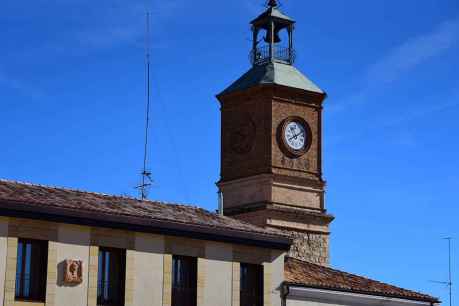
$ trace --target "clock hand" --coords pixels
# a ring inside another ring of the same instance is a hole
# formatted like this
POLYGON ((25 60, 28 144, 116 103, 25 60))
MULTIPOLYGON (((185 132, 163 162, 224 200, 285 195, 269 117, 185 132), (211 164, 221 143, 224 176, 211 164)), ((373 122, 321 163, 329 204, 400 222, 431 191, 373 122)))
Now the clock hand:
POLYGON ((296 140, 297 138, 297 137, 303 134, 304 134, 304 132, 300 132, 300 133, 295 135, 288 139, 289 141, 295 138, 296 140))

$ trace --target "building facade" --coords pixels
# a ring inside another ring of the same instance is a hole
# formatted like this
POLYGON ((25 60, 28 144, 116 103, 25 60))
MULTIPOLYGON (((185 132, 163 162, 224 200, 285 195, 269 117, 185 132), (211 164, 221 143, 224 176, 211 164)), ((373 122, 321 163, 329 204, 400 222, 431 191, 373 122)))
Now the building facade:
POLYGON ((166 204, 35 185, 4 181, 0 181, 0 253, 0 286, 5 289, 0 292, 0 297, 4 306, 41 305, 77 306, 116 305, 156 306, 177 305, 238 305, 242 302, 261 301, 262 305, 281 305, 280 289, 284 278, 284 257, 291 241, 286 236, 196 208, 178 205, 166 204))
POLYGON ((287 255, 294 240, 280 231, 262 228, 248 223, 193 207, 140 200, 67 189, 0 180, 0 289, 0 300, 4 306, 125 306, 129 305, 186 306, 271 306, 332 304, 349 306, 376 303, 380 305, 437 305, 438 300, 427 295, 403 289, 291 257, 287 255))
POLYGON ((266 11, 252 21, 253 43, 251 54, 252 68, 217 97, 221 104, 222 131, 221 176, 218 186, 223 199, 219 214, 194 207, 4 180, 0 180, 0 305, 7 306, 328 306, 332 305, 351 306, 369 305, 388 306, 432 306, 440 302, 434 297, 329 268, 329 226, 334 217, 327 212, 324 199, 325 183, 322 174, 322 110, 326 93, 293 66, 295 57, 293 39, 295 22, 279 10, 276 1, 271 0, 266 11))

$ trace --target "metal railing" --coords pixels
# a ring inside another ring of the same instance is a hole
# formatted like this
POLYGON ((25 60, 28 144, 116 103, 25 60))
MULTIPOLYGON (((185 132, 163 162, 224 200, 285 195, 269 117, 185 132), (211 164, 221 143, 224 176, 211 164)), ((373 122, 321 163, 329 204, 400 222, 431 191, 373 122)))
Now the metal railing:
MULTIPOLYGON (((294 63, 296 55, 294 49, 287 47, 277 46, 273 46, 273 60, 285 63, 292 64, 294 63)), ((269 46, 264 46, 262 47, 258 47, 250 52, 250 62, 254 65, 261 65, 266 63, 271 60, 270 55, 270 51, 269 46)))

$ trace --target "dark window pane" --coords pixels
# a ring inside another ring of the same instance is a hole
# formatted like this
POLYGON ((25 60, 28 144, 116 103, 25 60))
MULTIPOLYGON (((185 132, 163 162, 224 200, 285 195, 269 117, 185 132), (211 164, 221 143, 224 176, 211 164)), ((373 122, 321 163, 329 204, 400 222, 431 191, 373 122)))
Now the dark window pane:
POLYGON ((241 263, 240 268, 240 306, 263 306, 263 266, 259 265, 241 263))
POLYGON ((45 301, 46 291, 47 262, 48 248, 48 242, 44 241, 25 239, 18 239, 17 260, 17 265, 15 295, 16 299, 24 300, 45 301))
POLYGON ((99 265, 98 270, 98 287, 97 295, 98 305, 103 306, 123 306, 125 298, 125 268, 126 254, 124 249, 100 248, 98 261, 99 265))
POLYGON ((197 302, 197 259, 193 257, 177 256, 173 256, 172 273, 172 306, 196 306, 197 302))

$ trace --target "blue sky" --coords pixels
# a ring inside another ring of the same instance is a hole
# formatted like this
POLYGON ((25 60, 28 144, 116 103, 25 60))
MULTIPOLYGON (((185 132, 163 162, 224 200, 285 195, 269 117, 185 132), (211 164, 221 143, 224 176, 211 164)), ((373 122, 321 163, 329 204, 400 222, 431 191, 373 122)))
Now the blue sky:
MULTIPOLYGON (((152 118, 150 168, 156 181, 150 198, 174 202, 192 203, 213 211, 216 207, 216 182, 219 177, 220 135, 219 106, 214 96, 248 69, 249 29, 248 22, 262 10, 263 0, 203 1, 38 0, 29 2, 6 0, 0 4, 0 56, 1 128, 0 177, 10 179, 117 194, 134 195, 142 164, 144 93, 144 15, 146 8, 152 10, 152 118)), ((459 186, 459 120, 459 4, 457 0, 314 1, 284 0, 282 9, 297 20, 296 45, 298 57, 296 66, 328 93, 324 116, 324 173, 328 183, 327 208, 337 217, 332 227, 332 263, 336 267, 406 287, 429 292, 447 301, 447 290, 428 280, 445 280, 447 275, 445 235, 459 238, 457 191, 459 186)))

